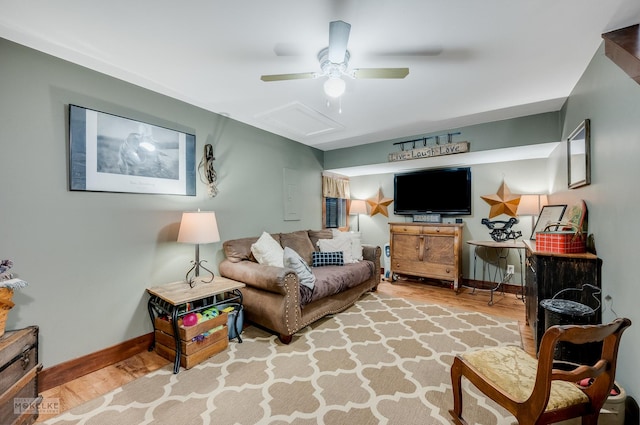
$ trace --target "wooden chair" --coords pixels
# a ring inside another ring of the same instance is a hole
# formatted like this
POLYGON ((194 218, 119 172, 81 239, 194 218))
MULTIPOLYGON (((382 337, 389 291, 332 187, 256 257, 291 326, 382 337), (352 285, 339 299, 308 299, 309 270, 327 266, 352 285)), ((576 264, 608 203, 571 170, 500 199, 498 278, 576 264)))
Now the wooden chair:
POLYGON ((451 369, 451 377, 453 388, 454 408, 449 412, 457 425, 468 424, 462 417, 462 395, 461 380, 463 376, 483 393, 513 414, 520 424, 546 424, 582 416, 582 424, 597 424, 600 411, 614 384, 617 355, 621 336, 625 329, 632 324, 628 318, 620 318, 608 324, 596 325, 567 325, 550 327, 542 338, 537 360, 518 347, 496 347, 466 353, 455 357, 451 369), (574 344, 602 342, 601 358, 592 365, 576 365, 571 371, 554 368, 554 348, 559 341, 567 341, 574 344), (583 387, 577 383, 592 377, 590 385, 583 387))

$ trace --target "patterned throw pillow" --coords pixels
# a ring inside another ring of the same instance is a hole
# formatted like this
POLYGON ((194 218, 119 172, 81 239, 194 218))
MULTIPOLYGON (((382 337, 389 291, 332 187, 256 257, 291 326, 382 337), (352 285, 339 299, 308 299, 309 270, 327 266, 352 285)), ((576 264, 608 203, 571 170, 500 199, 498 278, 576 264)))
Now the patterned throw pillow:
POLYGON ((312 254, 312 266, 315 267, 334 265, 340 266, 344 266, 344 257, 342 251, 328 252, 322 252, 314 251, 312 254))

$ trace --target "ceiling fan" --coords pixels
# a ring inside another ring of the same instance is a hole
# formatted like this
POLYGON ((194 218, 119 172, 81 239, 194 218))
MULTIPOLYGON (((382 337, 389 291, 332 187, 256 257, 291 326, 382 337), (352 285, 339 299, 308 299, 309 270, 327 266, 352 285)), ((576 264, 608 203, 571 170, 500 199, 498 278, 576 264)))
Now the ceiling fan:
POLYGON ((364 68, 348 70, 350 54, 347 48, 351 25, 343 21, 330 21, 329 34, 329 46, 321 50, 317 56, 320 63, 321 72, 313 72, 267 75, 262 75, 261 80, 266 82, 301 79, 311 79, 323 77, 329 77, 324 85, 325 93, 332 97, 339 97, 344 93, 347 83, 340 77, 345 76, 356 79, 368 78, 401 79, 406 77, 409 73, 409 68, 364 68))

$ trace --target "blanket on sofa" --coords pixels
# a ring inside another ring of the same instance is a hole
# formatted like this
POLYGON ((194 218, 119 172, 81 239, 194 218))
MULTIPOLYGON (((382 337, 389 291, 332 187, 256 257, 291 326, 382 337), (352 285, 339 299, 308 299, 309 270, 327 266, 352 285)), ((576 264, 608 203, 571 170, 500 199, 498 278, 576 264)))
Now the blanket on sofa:
POLYGON ((316 278, 315 287, 312 289, 300 284, 300 306, 303 307, 307 304, 325 297, 339 293, 356 286, 374 276, 375 270, 375 266, 372 261, 362 260, 355 263, 350 263, 339 266, 331 266, 313 267, 312 272, 316 278))

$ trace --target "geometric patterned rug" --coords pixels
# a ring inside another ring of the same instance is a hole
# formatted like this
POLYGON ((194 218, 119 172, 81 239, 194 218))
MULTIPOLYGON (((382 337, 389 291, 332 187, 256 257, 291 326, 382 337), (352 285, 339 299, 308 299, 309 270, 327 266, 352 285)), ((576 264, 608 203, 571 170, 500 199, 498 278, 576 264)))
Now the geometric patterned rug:
MULTIPOLYGON (((300 331, 289 345, 282 345, 275 336, 253 326, 246 327, 242 343, 230 342, 228 349, 189 369, 173 374, 171 364, 133 381, 109 393, 44 422, 57 425, 202 424, 222 425, 231 424, 305 424, 377 424, 452 424, 448 411, 453 405, 449 371, 454 354, 488 346, 521 345, 518 323, 484 314, 372 293, 368 293, 345 311, 323 319, 300 331)), ((464 380, 464 413, 469 423, 488 425, 511 425, 515 420, 509 413, 488 400, 464 380)))

